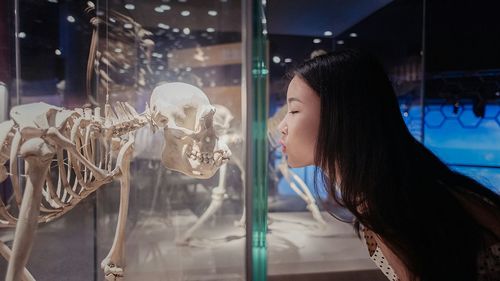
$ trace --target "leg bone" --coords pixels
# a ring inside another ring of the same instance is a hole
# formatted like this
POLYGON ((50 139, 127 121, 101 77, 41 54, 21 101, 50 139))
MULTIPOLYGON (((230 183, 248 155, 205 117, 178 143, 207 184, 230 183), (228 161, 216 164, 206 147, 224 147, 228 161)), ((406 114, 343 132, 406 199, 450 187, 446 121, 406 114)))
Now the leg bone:
POLYGON ((186 231, 179 239, 175 242, 180 245, 188 243, 192 236, 194 232, 200 228, 209 218, 213 216, 218 209, 220 209, 226 193, 226 186, 225 188, 226 178, 227 164, 225 164, 220 168, 219 181, 219 185, 212 190, 212 201, 207 209, 200 217, 191 228, 186 231))
POLYGON ((22 202, 14 238, 12 254, 11 259, 9 263, 6 277, 6 281, 14 281, 21 280, 32 246, 36 229, 38 225, 38 218, 40 211, 40 205, 42 197, 42 190, 46 174, 50 163, 55 152, 53 148, 48 145, 45 141, 39 138, 34 138, 25 142, 21 148, 20 152, 29 164, 28 178, 22 202))

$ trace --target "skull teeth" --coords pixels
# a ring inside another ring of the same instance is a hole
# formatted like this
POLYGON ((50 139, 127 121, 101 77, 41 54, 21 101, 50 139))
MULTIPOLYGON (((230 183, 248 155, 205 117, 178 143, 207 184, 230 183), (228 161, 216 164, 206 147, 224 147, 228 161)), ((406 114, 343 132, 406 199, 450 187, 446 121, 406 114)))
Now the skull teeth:
POLYGON ((187 158, 198 161, 201 163, 206 164, 214 164, 219 166, 227 162, 229 159, 230 154, 223 150, 218 150, 213 152, 200 152, 197 147, 189 146, 185 154, 187 158))
POLYGON ((214 164, 221 165, 229 160, 229 157, 225 151, 215 151, 214 153, 210 152, 201 152, 192 150, 186 152, 186 156, 191 159, 199 161, 200 163, 209 164, 214 164))
POLYGON ((199 161, 207 164, 212 162, 215 161, 213 153, 209 153, 191 152, 187 152, 186 155, 189 158, 193 160, 197 160, 199 161))

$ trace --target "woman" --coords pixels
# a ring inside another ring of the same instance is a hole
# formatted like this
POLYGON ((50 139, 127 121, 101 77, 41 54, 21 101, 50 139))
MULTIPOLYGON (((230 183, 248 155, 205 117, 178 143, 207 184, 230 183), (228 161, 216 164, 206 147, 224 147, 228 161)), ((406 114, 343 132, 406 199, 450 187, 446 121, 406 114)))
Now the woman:
POLYGON ((410 134, 402 118, 396 96, 390 82, 381 65, 371 56, 358 50, 343 50, 319 56, 305 62, 295 71, 287 92, 288 112, 279 127, 282 134, 281 144, 291 167, 314 165, 322 171, 326 188, 331 198, 347 208, 356 217, 355 230, 364 234, 371 257, 391 280, 454 280, 500 280, 500 200, 499 196, 475 181, 450 169, 410 134))

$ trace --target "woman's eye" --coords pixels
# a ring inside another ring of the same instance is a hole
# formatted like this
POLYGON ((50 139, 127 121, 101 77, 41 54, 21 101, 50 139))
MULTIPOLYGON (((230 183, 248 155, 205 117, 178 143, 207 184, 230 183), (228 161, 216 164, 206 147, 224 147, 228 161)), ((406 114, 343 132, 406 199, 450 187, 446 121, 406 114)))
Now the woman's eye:
POLYGON ((293 114, 295 114, 299 112, 297 111, 291 111, 288 113, 293 114))

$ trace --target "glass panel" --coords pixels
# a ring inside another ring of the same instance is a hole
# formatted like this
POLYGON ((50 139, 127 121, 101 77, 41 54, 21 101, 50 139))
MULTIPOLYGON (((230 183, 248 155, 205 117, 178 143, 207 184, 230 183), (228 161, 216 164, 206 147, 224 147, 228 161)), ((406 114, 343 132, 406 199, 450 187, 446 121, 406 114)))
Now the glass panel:
MULTIPOLYGON (((0 67, 9 97, 5 107, 39 102, 70 108, 85 105, 85 71, 88 49, 89 36, 91 28, 87 17, 83 12, 85 5, 71 1, 60 3, 56 1, 40 1, 20 0, 18 1, 2 1, 0 8, 2 16, 1 29, 5 30, 0 41, 3 57, 0 67)), ((68 169, 67 151, 61 155, 63 165, 59 165, 56 161, 48 162, 48 178, 44 184, 41 214, 42 220, 54 220, 48 223, 40 222, 35 236, 27 267, 36 280, 59 280, 63 279, 84 280, 93 280, 99 265, 95 259, 95 201, 92 195, 82 201, 71 199, 58 180, 58 176, 63 170, 71 176, 70 182, 75 183, 75 174, 68 169), (50 189, 58 195, 52 196, 50 189), (73 204, 67 204, 70 200, 73 204)), ((12 175, 0 184, 0 199, 7 204, 6 209, 15 217, 19 216, 19 206, 12 191, 17 177, 21 191, 26 184, 26 162, 19 156, 17 164, 10 168, 9 151, 13 146, 1 144, 0 163, 7 168, 12 175)), ((48 110, 48 105, 41 105, 34 107, 26 107, 19 109, 19 118, 28 115, 32 120, 36 116, 43 117, 48 110)), ((4 228, 0 227, 1 240, 12 249, 13 243, 14 227, 4 228)), ((7 265, 2 257, 0 264, 0 276, 5 277, 7 265)), ((44 126, 43 123, 26 125, 30 127, 44 126)), ((13 142, 12 135, 7 138, 9 143, 13 142)), ((24 242, 21 248, 26 248, 28 241, 24 242)))
POLYGON ((252 17, 252 71, 251 75, 252 91, 251 96, 252 112, 251 129, 253 154, 252 165, 252 175, 253 183, 251 187, 252 201, 252 235, 251 239, 252 247, 252 257, 251 261, 252 279, 256 281, 262 280, 266 280, 267 272, 267 242, 266 237, 268 228, 267 223, 268 176, 268 159, 267 154, 268 150, 267 129, 268 107, 268 67, 267 63, 268 57, 268 48, 265 6, 266 1, 252 0, 251 3, 253 12, 252 17))
POLYGON ((495 11, 500 8, 499 2, 481 1, 457 6, 447 1, 427 1, 426 26, 426 70, 424 134, 424 143, 445 162, 453 167, 477 179, 492 189, 498 191, 500 187, 496 176, 500 163, 500 105, 500 56, 498 52, 500 45, 500 39, 490 35, 500 32, 500 28, 493 18, 495 11), (465 24, 462 20, 464 16, 476 18, 473 22, 465 24), (451 9, 453 14, 445 17, 451 9))
MULTIPOLYGON (((37 280, 105 280, 105 274, 124 276, 124 280, 244 280, 245 268, 244 171, 246 141, 242 129, 246 121, 246 101, 242 99, 242 69, 246 68, 242 40, 242 1, 99 1, 15 0, 0 3, 0 82, 0 100, 5 108, 42 101, 74 112, 52 109, 67 114, 68 121, 59 128, 63 135, 75 144, 76 152, 66 150, 52 160, 43 193, 41 215, 54 220, 39 226, 27 267, 37 280), (9 102, 3 103, 3 92, 8 92, 9 102), (54 183, 52 194, 48 178, 54 183), (227 146, 232 153, 228 162, 227 146)), ((7 210, 17 217, 18 208, 13 191, 12 177, 5 180, 0 169, 0 199, 7 204, 7 210)), ((38 105, 34 107, 17 107, 25 113, 41 118, 35 126, 43 126, 44 110, 50 106, 38 105)), ((0 239, 12 248, 13 227, 5 228, 0 223, 0 239)), ((9 169, 9 147, 0 147, 0 163, 9 169)), ((21 187, 26 182, 24 162, 20 157, 19 172, 21 187)), ((0 275, 5 276, 7 264, 3 259, 0 263, 0 275)), ((46 122, 58 122, 59 116, 46 122)), ((3 223, 2 208, 0 204, 0 217, 3 223)))
MULTIPOLYGON (((210 179, 200 180, 164 168, 161 161, 162 134, 151 135, 149 128, 137 133, 136 156, 131 167, 132 180, 131 184, 126 246, 127 262, 126 274, 128 280, 153 279, 163 279, 165 275, 174 280, 210 278, 214 280, 242 280, 244 273, 244 227, 237 224, 242 216, 244 203, 241 161, 244 155, 241 125, 245 120, 242 114, 241 83, 242 54, 241 31, 241 3, 237 1, 185 1, 161 3, 156 1, 137 1, 126 4, 111 2, 100 3, 99 8, 106 16, 115 18, 116 22, 100 29, 98 52, 122 55, 133 62, 118 62, 126 74, 130 72, 130 78, 108 90, 110 101, 125 100, 135 103, 137 108, 144 107, 149 98, 148 94, 153 86, 163 82, 184 82, 201 88, 217 110, 214 121, 219 138, 226 141, 232 151, 232 160, 210 179), (141 38, 137 25, 152 33, 141 38), (124 19, 114 16, 115 11, 130 18, 124 19), (136 32, 129 38, 119 39, 132 31, 136 32)), ((117 219, 119 185, 115 184, 110 188, 99 190, 97 201, 98 260, 104 259, 112 245, 114 229, 117 219)), ((97 99, 104 101, 107 88, 98 88, 97 99)), ((187 126, 183 116, 178 116, 176 126, 187 126)), ((204 108, 194 108, 201 113, 204 108)), ((117 77, 123 77, 118 69, 117 77)), ((103 280, 101 273, 98 279, 103 280)))
MULTIPOLYGON (((312 8, 306 0, 292 5, 279 1, 269 1, 270 73, 270 107, 271 123, 276 127, 284 114, 282 106, 286 104, 286 92, 288 84, 286 74, 303 61, 322 52, 350 48, 362 48, 370 51, 382 61, 395 88, 400 104, 401 112, 411 133, 418 139, 422 138, 421 88, 422 80, 422 41, 423 1, 363 1, 347 2, 331 1, 320 7, 312 8), (302 12, 306 9, 313 10, 306 15, 302 12)), ((280 167, 282 159, 279 143, 274 143, 273 150, 270 155, 271 163, 269 195, 269 276, 271 280, 281 280, 285 278, 322 279, 387 280, 369 258, 366 247, 355 234, 350 224, 341 222, 353 219, 347 211, 331 204, 326 197, 320 178, 316 178, 316 188, 314 167, 309 167, 294 169, 280 167), (283 172, 293 173, 288 180, 283 176, 283 172), (333 213, 338 219, 331 216, 327 210, 333 213)))
POLYGON ((500 193, 500 182, 498 177, 500 165, 500 105, 500 57, 498 51, 500 47, 500 38, 491 36, 491 34, 500 32, 500 28, 492 18, 494 11, 500 8, 499 2, 480 1, 457 6, 452 1, 427 1, 426 26, 426 72, 424 134, 424 144, 452 168, 477 180, 495 192, 500 193), (465 16, 475 16, 473 23, 465 23, 461 20, 465 16), (453 9, 452 15, 446 17, 451 9, 453 9), (488 30, 483 29, 486 25, 488 30))

